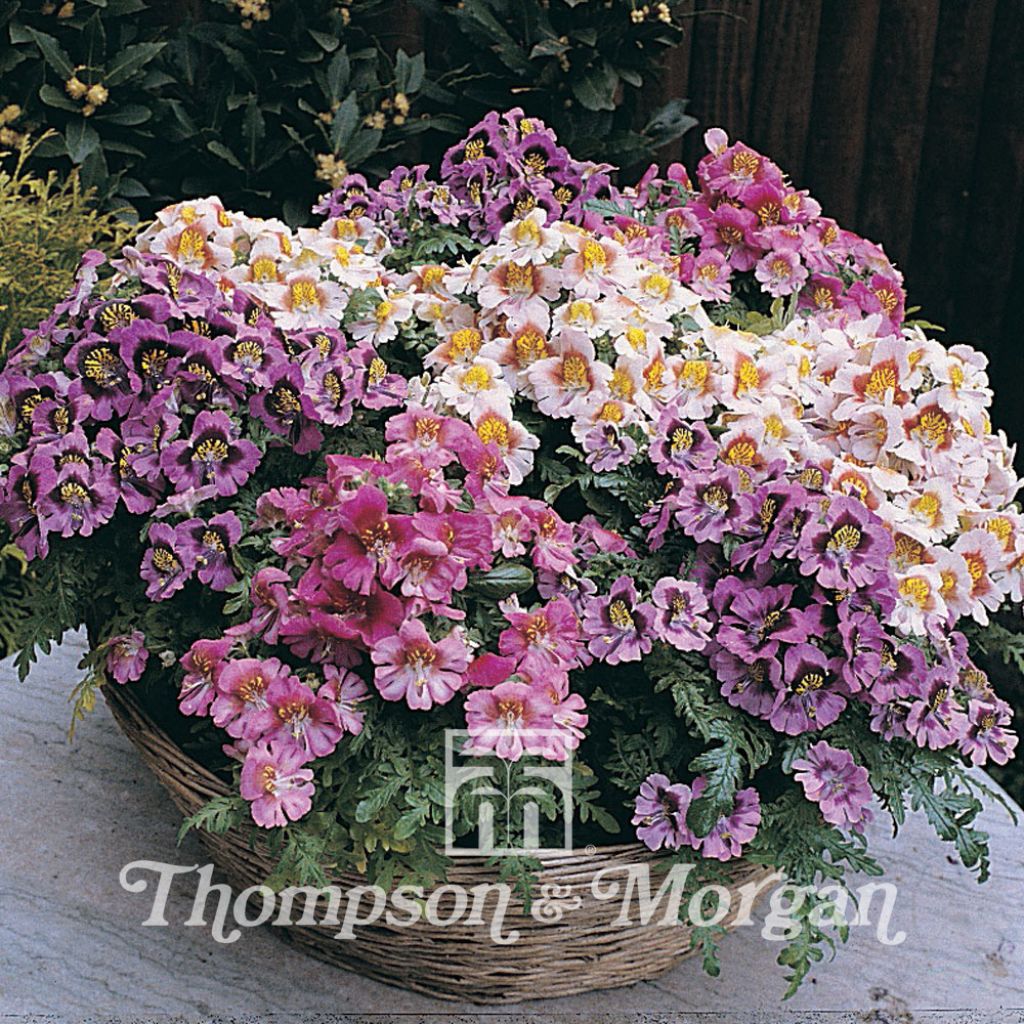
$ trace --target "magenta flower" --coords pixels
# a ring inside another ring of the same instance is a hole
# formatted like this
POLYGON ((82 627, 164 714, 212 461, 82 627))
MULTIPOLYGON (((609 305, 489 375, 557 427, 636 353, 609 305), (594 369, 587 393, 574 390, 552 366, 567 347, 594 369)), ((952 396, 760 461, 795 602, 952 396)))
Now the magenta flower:
POLYGON ((556 598, 534 612, 517 611, 505 611, 505 617, 511 625, 499 637, 500 654, 514 656, 518 670, 533 678, 542 679, 554 671, 562 671, 577 666, 580 628, 575 611, 565 598, 556 598))
POLYGON ((137 680, 142 676, 150 653, 145 646, 145 636, 141 631, 135 630, 130 634, 113 636, 107 642, 106 670, 120 685, 137 680))
POLYGON ((150 527, 148 537, 150 546, 144 554, 140 572, 140 577, 148 583, 146 594, 151 601, 165 600, 182 588, 194 572, 195 566, 194 554, 187 535, 162 522, 157 522, 150 527))
POLYGON ((352 493, 342 505, 337 515, 337 530, 325 555, 324 566, 331 575, 349 589, 368 594, 379 571, 384 586, 390 586, 398 576, 400 571, 397 560, 400 541, 405 537, 404 520, 396 516, 389 516, 387 498, 377 487, 367 484, 352 493))
POLYGON ((769 720, 770 725, 778 731, 792 736, 825 727, 835 721, 846 706, 846 698, 837 691, 835 667, 839 659, 829 660, 819 648, 806 643, 800 643, 785 649, 783 678, 786 686, 777 695, 769 720))
POLYGON ((250 748, 246 754, 240 777, 240 794, 250 802, 253 820, 262 827, 268 828, 284 826, 290 821, 299 820, 310 811, 315 790, 312 770, 303 767, 305 756, 300 747, 293 744, 276 742, 271 744, 260 743, 250 748))
POLYGON ((237 437, 237 429, 225 412, 208 410, 200 413, 195 420, 190 439, 173 442, 163 450, 160 461, 162 470, 179 491, 189 487, 214 486, 217 494, 223 497, 234 495, 259 465, 261 455, 258 447, 249 440, 237 437))
MULTIPOLYGON (((733 809, 730 814, 719 819, 705 837, 694 837, 694 847, 699 849, 703 857, 724 862, 742 855, 744 845, 752 840, 756 834, 761 821, 760 799, 756 788, 747 788, 736 792, 733 809)), ((692 797, 696 800, 703 792, 707 784, 704 776, 697 776, 692 785, 692 797)))
POLYGON ((234 642, 232 638, 198 639, 180 660, 185 672, 179 695, 179 709, 183 715, 206 715, 216 694, 216 684, 234 642))
POLYGON ((974 765, 983 765, 989 760, 1000 765, 1006 764, 1013 755, 1018 743, 1018 737, 1007 728, 1012 718, 1012 711, 1007 703, 998 699, 987 701, 973 699, 969 701, 967 728, 959 746, 960 751, 969 758, 974 765))
POLYGON ((390 701, 406 700, 409 707, 418 710, 428 710, 436 704, 446 704, 462 686, 469 661, 467 647, 458 630, 453 630, 439 642, 435 643, 419 620, 406 620, 396 635, 380 640, 369 653, 376 667, 374 681, 382 697, 390 701))
POLYGON ((583 629, 590 653, 608 664, 613 665, 628 661, 639 661, 643 655, 652 651, 652 637, 657 610, 650 602, 639 602, 635 586, 631 578, 623 575, 617 578, 607 596, 589 599, 583 621, 583 629))
POLYGON ((344 732, 354 735, 361 733, 365 718, 365 711, 359 709, 358 705, 369 699, 370 694, 365 682, 352 671, 327 664, 323 671, 326 680, 317 692, 317 696, 330 702, 335 708, 339 722, 344 732))
POLYGON ((636 835, 650 850, 655 851, 663 847, 674 850, 684 846, 693 845, 694 837, 686 825, 686 817, 692 797, 691 788, 683 784, 671 784, 665 774, 655 773, 648 776, 642 784, 635 800, 635 811, 631 823, 637 826, 636 835))
POLYGON ((274 725, 263 732, 263 738, 296 744, 308 759, 328 756, 335 748, 343 733, 335 705, 324 697, 318 696, 294 676, 277 676, 266 690, 266 702, 275 717, 274 725))
POLYGON ((726 649, 748 662, 775 657, 782 644, 802 643, 811 635, 813 617, 791 605, 796 587, 788 583, 775 587, 757 587, 729 576, 716 587, 715 598, 727 601, 714 637, 726 649))
POLYGON ((467 744, 467 753, 479 756, 493 751, 502 760, 517 761, 525 754, 543 755, 548 746, 553 723, 553 704, 541 688, 526 683, 509 680, 491 688, 479 689, 469 695, 465 704, 467 728, 471 738, 467 744))
POLYGON ((230 661, 223 665, 216 679, 216 695, 211 707, 211 714, 215 725, 226 730, 231 737, 255 741, 276 727, 277 719, 268 702, 268 690, 274 682, 295 679, 288 668, 277 659, 244 658, 230 661))
POLYGON ((564 693, 568 685, 567 676, 564 683, 549 689, 549 698, 553 704, 551 733, 542 755, 545 759, 560 762, 565 761, 573 750, 577 749, 584 736, 584 732, 589 720, 584 699, 579 693, 564 693))
POLYGON ((664 577, 657 582, 652 593, 652 601, 657 611, 653 623, 655 632, 660 639, 681 651, 702 651, 708 642, 711 623, 704 615, 708 610, 708 602, 701 588, 695 583, 670 577, 664 577))
POLYGON ((253 577, 250 588, 250 601, 253 608, 249 623, 255 636, 262 635, 268 643, 276 643, 281 622, 288 609, 289 587, 291 583, 290 576, 282 570, 272 566, 267 566, 257 571, 253 577))
POLYGON ((808 748, 805 757, 794 761, 795 779, 800 782, 808 799, 818 804, 825 820, 832 824, 860 831, 870 818, 867 808, 872 798, 868 772, 865 768, 857 765, 848 751, 834 748, 823 740, 808 748))
POLYGON ((879 519, 855 498, 837 497, 832 500, 823 523, 809 523, 805 527, 796 552, 801 561, 800 570, 804 575, 813 575, 823 588, 843 591, 867 587, 888 570, 888 558, 893 549, 893 541, 879 519))

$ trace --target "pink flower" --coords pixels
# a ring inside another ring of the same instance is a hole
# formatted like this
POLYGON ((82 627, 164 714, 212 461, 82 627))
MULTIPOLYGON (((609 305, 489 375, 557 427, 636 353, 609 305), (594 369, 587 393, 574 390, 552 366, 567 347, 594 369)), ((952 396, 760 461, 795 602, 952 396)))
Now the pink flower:
POLYGON ((145 646, 145 635, 141 632, 135 629, 131 634, 111 637, 107 642, 107 655, 106 664, 107 670, 119 684, 135 681, 142 676, 150 653, 145 646))
POLYGON ((326 681, 317 692, 318 697, 325 699, 335 707, 340 724, 346 733, 357 735, 362 731, 366 712, 358 709, 359 704, 369 699, 369 691, 364 681, 352 671, 329 665, 324 667, 324 674, 326 681))
POLYGON ((405 699, 411 709, 427 710, 436 704, 446 704, 463 685, 463 676, 468 666, 468 651, 459 631, 454 630, 438 643, 434 643, 419 620, 407 620, 396 635, 382 640, 371 650, 371 658, 376 666, 374 681, 382 697, 390 702, 405 699))
POLYGON ((541 688, 525 683, 511 680, 489 689, 479 689, 470 694, 466 701, 466 714, 467 728, 471 738, 466 751, 479 756, 492 751, 501 759, 517 762, 524 754, 543 755, 547 748, 553 724, 553 705, 541 688))
POLYGON ((206 639, 197 640, 181 659, 181 664, 185 671, 179 696, 179 709, 183 715, 206 715, 216 694, 216 683, 226 662, 227 656, 234 644, 233 638, 225 637, 216 640, 206 639))
POLYGON ((268 690, 276 680, 294 678, 287 667, 275 658, 264 659, 246 658, 227 662, 216 680, 217 693, 210 710, 215 724, 225 729, 231 737, 255 740, 275 726, 275 715, 267 701, 268 690))
POLYGON ((1010 706, 1002 700, 987 701, 972 699, 969 703, 967 731, 960 743, 960 751, 969 757, 974 765, 984 765, 990 758, 995 764, 1005 765, 1013 755, 1018 743, 1018 738, 1008 727, 1012 717, 1010 706))
POLYGON ((532 677, 543 678, 554 670, 563 670, 577 665, 577 650, 579 646, 579 624, 573 608, 565 598, 559 597, 534 612, 509 611, 504 614, 512 626, 502 632, 499 638, 499 649, 502 654, 515 656, 519 670, 532 677))
POLYGON ((769 294, 776 297, 789 295, 800 290, 808 277, 807 269, 802 263, 798 254, 794 250, 780 249, 769 252, 757 262, 755 276, 769 294))
POLYGON ((872 798, 867 769, 857 765, 848 751, 832 747, 823 739, 809 748, 805 757, 794 761, 795 779, 800 782, 808 799, 819 804, 823 817, 832 824, 860 831, 870 816, 867 808, 872 798))
POLYGON ((652 602, 657 610, 654 620, 654 629, 659 638, 681 651, 702 651, 709 639, 711 623, 703 614, 708 611, 708 603, 701 588, 693 582, 683 581, 670 577, 664 577, 657 582, 652 593, 652 602))
POLYGON ((306 758, 300 747, 287 743, 274 742, 269 744, 260 743, 250 748, 245 757, 240 780, 240 791, 243 798, 250 801, 253 820, 262 827, 284 826, 305 816, 311 808, 314 791, 312 770, 302 767, 306 758))
POLYGON ((293 743, 305 753, 307 759, 327 756, 335 749, 343 731, 334 704, 322 697, 316 696, 311 689, 293 676, 276 678, 267 690, 266 701, 275 718, 274 726, 264 731, 264 738, 293 743))

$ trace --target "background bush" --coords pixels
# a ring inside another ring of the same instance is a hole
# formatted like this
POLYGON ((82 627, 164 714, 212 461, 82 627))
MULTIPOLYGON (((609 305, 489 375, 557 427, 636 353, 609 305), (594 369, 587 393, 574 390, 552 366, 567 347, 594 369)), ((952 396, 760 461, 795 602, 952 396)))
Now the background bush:
POLYGON ((523 104, 552 124, 577 156, 636 164, 692 123, 677 100, 650 118, 642 108, 640 89, 654 76, 660 55, 681 38, 667 4, 639 8, 629 0, 474 0, 456 4, 427 0, 420 4, 437 39, 435 67, 393 45, 395 4, 382 0, 184 0, 175 4, 128 0, 0 0, 0 30, 8 44, 0 52, 0 105, 17 104, 19 130, 55 130, 35 152, 35 163, 63 174, 77 166, 84 187, 94 189, 107 207, 129 207, 144 218, 173 199, 215 193, 229 206, 257 214, 282 213, 293 225, 306 219, 315 198, 353 170, 379 175, 401 160, 433 159, 489 109, 523 104))
POLYGON ((0 166, 0 355, 20 336, 23 328, 34 327, 69 290, 82 252, 90 247, 111 250, 123 244, 127 227, 116 214, 98 211, 89 190, 82 189, 77 172, 60 179, 54 170, 42 178, 28 172, 26 165, 36 148, 49 142, 45 136, 34 145, 24 138, 15 149, 9 167, 0 166))

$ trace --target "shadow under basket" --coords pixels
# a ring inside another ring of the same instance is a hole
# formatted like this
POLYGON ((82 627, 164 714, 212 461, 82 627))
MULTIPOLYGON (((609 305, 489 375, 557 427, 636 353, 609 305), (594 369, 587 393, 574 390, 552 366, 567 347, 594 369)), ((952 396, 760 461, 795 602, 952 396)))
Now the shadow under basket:
MULTIPOLYGON (((501 935, 519 931, 519 939, 510 945, 492 942, 488 912, 479 926, 468 922, 470 906, 452 925, 432 924, 422 918, 411 926, 387 925, 383 914, 375 923, 356 927, 354 940, 337 939, 338 925, 285 926, 273 928, 312 956, 380 981, 434 997, 485 1004, 503 1004, 625 986, 655 978, 694 952, 688 925, 662 925, 667 897, 646 925, 639 923, 635 891, 627 925, 618 924, 630 865, 651 865, 650 890, 655 895, 664 876, 652 869, 660 857, 636 842, 561 853, 542 853, 532 915, 525 912, 514 895, 502 920, 501 935), (600 890, 619 884, 618 896, 598 900, 591 888, 595 874, 606 870, 600 890)), ((228 794, 229 786, 184 753, 149 717, 127 686, 102 689, 116 722, 183 814, 190 817, 213 797, 228 794)), ((276 866, 256 828, 240 827, 221 835, 197 831, 212 860, 237 890, 261 885, 276 866)), ((482 855, 452 858, 447 883, 469 889, 498 882, 498 872, 482 855)), ((730 865, 728 887, 735 907, 740 886, 762 882, 772 870, 740 860, 730 865)), ((339 872, 330 882, 344 891, 367 881, 354 872, 339 872)), ((439 902, 435 919, 444 919, 456 899, 450 889, 439 902)), ((302 901, 297 899, 290 920, 301 917, 302 901)), ((498 902, 492 894, 485 905, 489 912, 498 902)), ((398 919, 407 919, 407 911, 395 908, 398 919)), ((359 913, 370 909, 368 896, 359 913)))

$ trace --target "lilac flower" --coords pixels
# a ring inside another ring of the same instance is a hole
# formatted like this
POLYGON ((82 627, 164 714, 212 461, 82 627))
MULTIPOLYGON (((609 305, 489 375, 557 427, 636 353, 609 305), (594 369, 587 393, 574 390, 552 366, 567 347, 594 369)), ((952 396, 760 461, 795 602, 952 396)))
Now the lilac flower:
POLYGON ((685 824, 686 816, 692 797, 690 787, 683 784, 671 784, 665 774, 655 773, 648 776, 642 784, 635 801, 635 811, 631 823, 637 826, 636 835, 650 850, 655 851, 661 848, 678 849, 685 845, 692 845, 694 837, 685 824))
POLYGON ((790 584, 773 587, 757 588, 735 578, 726 578, 716 588, 716 601, 721 596, 726 602, 726 610, 721 616, 715 637, 722 646, 747 662, 775 657, 781 645, 802 643, 810 637, 813 617, 791 605, 796 587, 790 584))
POLYGON ((242 524, 234 512, 228 511, 212 517, 207 523, 200 519, 192 519, 179 525, 176 529, 192 547, 190 556, 196 567, 199 580, 216 591, 226 590, 237 578, 231 563, 230 552, 242 537, 242 524))
POLYGON ((652 651, 653 624, 658 610, 649 602, 639 602, 635 585, 630 577, 623 575, 616 579, 607 596, 591 598, 586 606, 583 629, 590 653, 608 664, 613 665, 628 661, 639 661, 643 655, 652 651))
POLYGON ((594 427, 586 433, 583 439, 583 447, 586 452, 586 463, 599 473, 610 472, 623 465, 628 464, 637 450, 636 442, 627 434, 620 431, 612 424, 602 424, 594 427))
POLYGON ((153 511, 159 490, 145 475, 146 454, 137 452, 111 429, 105 426, 98 432, 95 444, 96 450, 110 461, 118 483, 119 496, 130 513, 140 515, 153 511))
POLYGON ((305 756, 300 748, 293 744, 277 743, 259 743, 248 750, 241 773, 240 790, 242 797, 250 801, 253 820, 259 825, 267 828, 284 826, 303 817, 311 809, 314 792, 313 771, 303 767, 305 756))
POLYGON ((770 716, 782 686, 782 667, 777 659, 765 659, 747 663, 727 650, 719 649, 712 654, 709 660, 712 668, 721 683, 721 693, 731 705, 742 708, 750 714, 766 719, 770 716))
POLYGON ((856 764, 848 751, 834 748, 823 740, 809 748, 805 757, 794 761, 795 779, 800 782, 808 799, 818 804, 825 820, 832 824, 860 831, 870 818, 868 807, 872 797, 867 769, 856 764))
POLYGON ((661 473, 683 478, 693 471, 710 469, 717 452, 717 447, 704 423, 690 421, 681 416, 670 406, 662 412, 657 424, 655 436, 650 445, 650 458, 661 473))
POLYGON ((920 690, 923 699, 914 701, 907 716, 906 725, 908 732, 920 747, 926 746, 933 750, 947 747, 963 739, 967 731, 968 718, 957 706, 953 699, 953 682, 948 669, 943 666, 936 666, 928 674, 920 690))
POLYGON ((809 523, 802 534, 797 553, 801 560, 800 570, 805 575, 814 575, 821 587, 843 591, 866 587, 887 572, 888 557, 893 549, 893 541, 879 519, 855 498, 838 497, 833 499, 822 523, 809 523))
POLYGON ((119 685, 138 680, 143 674, 149 655, 145 645, 145 636, 141 631, 135 630, 130 634, 113 636, 107 642, 106 669, 119 685))
POLYGON ((803 486, 780 480, 773 480, 761 485, 753 493, 740 495, 740 519, 737 530, 742 536, 752 538, 737 547, 731 556, 732 564, 744 569, 752 560, 755 566, 764 565, 770 558, 788 558, 795 548, 808 517, 809 509, 813 508, 811 496, 803 486))
POLYGON ((657 610, 653 624, 655 632, 661 640, 681 651, 702 651, 708 642, 711 623, 703 614, 708 611, 708 602, 701 588, 695 583, 664 576, 656 584, 652 593, 652 602, 657 610))
POLYGON ((65 358, 65 365, 71 373, 82 380, 86 393, 91 400, 90 414, 93 419, 99 421, 110 420, 115 414, 123 415, 133 403, 141 387, 141 382, 121 357, 118 347, 106 338, 98 335, 87 335, 74 344, 65 358))
POLYGON ((141 578, 147 582, 146 596, 153 601, 165 600, 182 588, 195 570, 195 561, 191 546, 186 536, 165 523, 157 522, 150 527, 148 538, 150 546, 144 554, 140 572, 141 578))
POLYGON ((987 701, 971 699, 968 708, 968 725, 959 747, 960 751, 969 758, 974 765, 982 765, 991 759, 995 764, 1004 765, 1013 756, 1018 743, 1018 737, 1007 728, 1012 718, 1012 711, 1007 703, 998 699, 987 701))
POLYGON ((836 670, 838 659, 829 660, 819 648, 805 642, 790 647, 785 651, 783 676, 785 687, 778 694, 768 722, 773 728, 788 735, 795 735, 822 728, 835 721, 846 706, 846 699, 837 689, 836 670))
POLYGON ((249 440, 238 437, 237 429, 225 412, 204 410, 197 416, 189 439, 176 441, 166 447, 161 456, 161 468, 178 490, 209 485, 216 487, 216 493, 223 497, 234 495, 259 465, 261 454, 259 448, 249 440))
MULTIPOLYGON (((703 857, 724 862, 742 855, 744 845, 752 840, 756 834, 761 821, 760 799, 756 788, 747 788, 736 792, 733 808, 729 815, 720 818, 705 837, 694 837, 694 847, 699 849, 703 857)), ((706 779, 699 775, 692 784, 692 795, 694 800, 700 797, 707 785, 706 779)))
POLYGON ((695 472, 684 478, 682 489, 674 500, 675 520, 685 533, 699 543, 706 541, 720 542, 726 533, 734 529, 740 508, 738 500, 739 482, 737 471, 730 467, 711 472, 705 471, 695 472))

